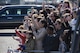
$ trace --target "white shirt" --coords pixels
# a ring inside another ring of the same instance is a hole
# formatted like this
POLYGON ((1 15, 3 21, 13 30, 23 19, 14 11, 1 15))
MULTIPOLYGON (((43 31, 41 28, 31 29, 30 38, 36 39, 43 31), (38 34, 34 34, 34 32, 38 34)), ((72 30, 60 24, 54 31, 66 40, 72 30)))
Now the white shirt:
POLYGON ((74 17, 72 20, 68 22, 71 27, 72 27, 72 31, 76 30, 75 29, 76 23, 77 21, 74 17))
POLYGON ((36 47, 38 50, 42 50, 42 42, 43 38, 46 34, 46 29, 45 28, 41 28, 37 31, 39 32, 33 31, 33 33, 36 39, 36 47))

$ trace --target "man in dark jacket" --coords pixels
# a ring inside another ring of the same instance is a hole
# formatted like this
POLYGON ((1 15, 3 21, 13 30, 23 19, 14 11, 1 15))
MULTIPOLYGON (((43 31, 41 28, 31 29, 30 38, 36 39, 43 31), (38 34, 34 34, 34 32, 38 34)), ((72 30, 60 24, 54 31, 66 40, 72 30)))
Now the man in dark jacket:
POLYGON ((48 28, 47 26, 47 31, 48 35, 47 33, 43 40, 43 45, 44 53, 50 53, 50 51, 54 51, 58 50, 58 45, 59 47, 58 42, 59 44, 59 39, 57 35, 56 37, 56 34, 54 32, 54 28, 50 26, 48 28), (56 41, 56 42, 55 43, 55 41, 56 41))

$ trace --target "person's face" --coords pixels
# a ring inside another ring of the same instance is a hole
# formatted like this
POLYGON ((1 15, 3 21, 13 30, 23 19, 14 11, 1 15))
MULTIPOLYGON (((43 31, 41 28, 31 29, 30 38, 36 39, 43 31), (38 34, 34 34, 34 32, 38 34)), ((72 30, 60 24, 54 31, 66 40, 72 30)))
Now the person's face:
POLYGON ((31 10, 34 10, 34 7, 31 7, 31 10))
POLYGON ((30 17, 26 16, 24 18, 25 21, 28 21, 28 18, 30 17))
POLYGON ((52 32, 51 30, 47 28, 47 33, 49 34, 53 34, 53 30, 52 32))
POLYGON ((27 19, 28 17, 29 16, 25 16, 24 19, 27 19))
POLYGON ((21 31, 22 34, 26 36, 28 33, 25 31, 21 31))
POLYGON ((66 3, 64 3, 64 7, 68 7, 68 4, 66 3))
POLYGON ((59 4, 60 9, 62 6, 62 4, 59 4))
POLYGON ((27 14, 29 15, 27 16, 31 17, 32 16, 31 12, 27 14))
POLYGON ((71 15, 67 15, 66 18, 67 21, 71 21, 72 17, 71 19, 71 15))
POLYGON ((62 25, 57 22, 55 22, 55 28, 58 29, 61 27, 61 26, 62 25))
POLYGON ((54 14, 53 14, 49 17, 53 20, 55 20, 54 14))
POLYGON ((26 36, 28 39, 31 38, 32 35, 28 34, 26 36))
POLYGON ((64 18, 60 18, 63 24, 65 21, 65 19, 64 18))

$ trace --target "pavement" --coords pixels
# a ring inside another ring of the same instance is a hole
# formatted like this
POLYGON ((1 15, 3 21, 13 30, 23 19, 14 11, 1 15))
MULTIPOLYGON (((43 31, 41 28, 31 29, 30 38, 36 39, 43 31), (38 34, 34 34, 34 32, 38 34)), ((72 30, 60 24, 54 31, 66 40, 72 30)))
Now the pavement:
POLYGON ((0 29, 0 33, 15 33, 15 29, 0 29))
POLYGON ((14 50, 19 47, 18 46, 19 43, 10 36, 0 36, 0 53, 7 53, 8 47, 12 47, 13 51, 14 50))
MULTIPOLYGON (((7 36, 9 34, 10 35, 10 33, 15 33, 14 32, 14 30, 12 29, 0 29, 0 49, 0 53, 7 53, 8 47, 12 47, 12 50, 14 50, 18 48, 18 46, 19 42, 13 39, 12 36, 7 36), (8 33, 5 37, 4 35, 5 34, 8 33), (2 32, 3 34, 1 35, 2 32)), ((12 35, 13 34, 11 34, 11 35, 12 35)))

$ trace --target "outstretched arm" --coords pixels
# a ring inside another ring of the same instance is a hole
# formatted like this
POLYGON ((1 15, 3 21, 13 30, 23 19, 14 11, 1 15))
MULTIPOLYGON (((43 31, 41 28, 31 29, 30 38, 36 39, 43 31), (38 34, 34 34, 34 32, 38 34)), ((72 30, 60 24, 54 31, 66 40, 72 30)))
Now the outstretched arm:
POLYGON ((24 35, 18 31, 17 32, 17 27, 15 30, 16 34, 19 38, 24 39, 25 35, 24 35))
POLYGON ((14 40, 20 41, 20 39, 19 38, 15 38, 13 34, 12 37, 14 40))

